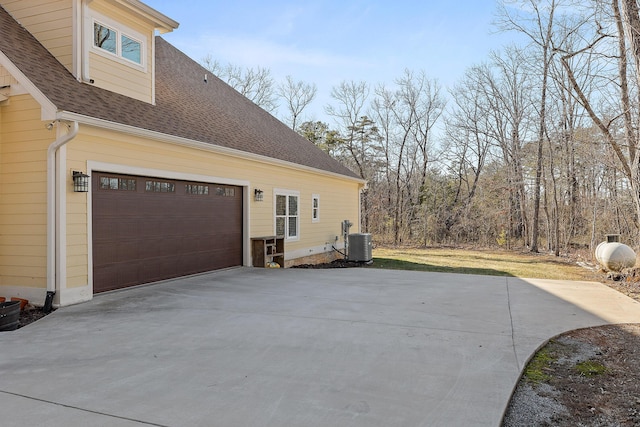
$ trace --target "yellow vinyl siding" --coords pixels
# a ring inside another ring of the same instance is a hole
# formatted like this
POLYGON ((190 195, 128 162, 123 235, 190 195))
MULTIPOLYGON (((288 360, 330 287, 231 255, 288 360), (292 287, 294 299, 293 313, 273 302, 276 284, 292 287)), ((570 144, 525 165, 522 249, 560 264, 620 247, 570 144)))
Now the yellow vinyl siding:
POLYGON ((0 284, 8 286, 45 287, 46 283, 46 151, 48 146, 55 138, 55 132, 47 131, 44 123, 40 121, 40 107, 29 95, 11 97, 9 104, 0 107, 0 265, 0 284))
MULTIPOLYGON (((88 282, 88 242, 87 235, 88 231, 87 204, 87 197, 85 193, 73 193, 72 184, 70 172, 72 169, 86 171, 86 165, 81 164, 76 167, 67 167, 68 172, 67 209, 66 225, 67 229, 67 287, 70 288, 82 286, 86 286, 88 282)), ((74 161, 69 163, 74 166, 74 161)))
POLYGON ((294 250, 303 249, 309 246, 309 241, 317 245, 325 243, 334 243, 335 236, 340 236, 341 222, 346 219, 350 220, 354 225, 350 232, 358 232, 358 184, 351 181, 337 179, 330 177, 323 177, 303 176, 287 173, 280 182, 294 183, 284 186, 277 182, 270 188, 261 188, 265 193, 265 200, 270 200, 269 213, 271 218, 264 218, 260 225, 265 231, 270 229, 273 234, 273 194, 275 189, 296 191, 300 192, 299 207, 299 213, 300 241, 287 241, 287 249, 294 250), (320 196, 320 221, 313 223, 312 218, 312 197, 315 193, 320 196))
POLYGON ((71 72, 73 72, 73 9, 72 0, 16 0, 12 1, 3 1, 2 6, 21 24, 71 72))
POLYGON ((150 103, 152 96, 152 89, 150 79, 151 73, 141 71, 132 66, 126 65, 116 61, 114 58, 107 57, 91 52, 90 55, 90 78, 94 80, 94 85, 102 88, 108 90, 128 96, 142 101, 150 103))
MULTIPOLYGON (((144 36, 141 54, 144 58, 144 69, 134 64, 128 64, 126 60, 104 53, 98 54, 93 46, 93 40, 86 40, 89 49, 89 74, 95 86, 131 97, 149 103, 153 103, 152 47, 154 32, 154 26, 145 20, 137 18, 125 9, 119 8, 110 4, 103 0, 94 0, 90 5, 90 9, 121 25, 115 30, 122 31, 124 27, 144 36)), ((136 34, 127 34, 135 38, 136 34)), ((94 19, 100 20, 98 15, 94 19)))
MULTIPOLYGON (((333 242, 334 237, 340 234, 340 222, 346 218, 356 224, 358 220, 358 183, 320 173, 306 172, 291 168, 164 143, 85 126, 81 126, 79 135, 67 146, 67 170, 87 170, 87 161, 99 162, 132 167, 223 178, 249 182, 250 237, 274 234, 273 188, 300 191, 300 241, 287 242, 287 252, 298 250, 333 242), (321 198, 321 220, 318 224, 311 221, 311 194, 319 194, 321 198), (253 188, 261 188, 264 192, 264 202, 254 202, 253 197, 253 188)), ((67 287, 82 286, 88 282, 87 272, 84 268, 88 259, 87 236, 88 227, 86 210, 87 194, 73 193, 69 186, 67 196, 67 250, 75 256, 67 258, 67 287)), ((352 231, 357 232, 355 224, 352 231)))

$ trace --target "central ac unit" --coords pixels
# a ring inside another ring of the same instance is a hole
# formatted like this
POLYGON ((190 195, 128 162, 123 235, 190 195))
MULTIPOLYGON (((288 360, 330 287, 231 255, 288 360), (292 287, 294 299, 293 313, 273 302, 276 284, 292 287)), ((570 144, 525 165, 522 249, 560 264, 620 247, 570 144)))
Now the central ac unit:
POLYGON ((354 233, 348 235, 348 260, 358 262, 368 262, 372 261, 372 238, 370 233, 354 233))

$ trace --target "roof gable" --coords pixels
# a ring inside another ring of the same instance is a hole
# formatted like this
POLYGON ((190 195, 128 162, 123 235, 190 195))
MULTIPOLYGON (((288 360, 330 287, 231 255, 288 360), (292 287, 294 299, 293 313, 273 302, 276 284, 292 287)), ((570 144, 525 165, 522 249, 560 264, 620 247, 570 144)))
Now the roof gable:
POLYGON ((160 37, 156 37, 156 104, 152 105, 135 99, 80 82, 27 31, 22 27, 0 6, 0 51, 58 110, 160 133, 275 159, 354 178, 358 176, 324 152, 216 77, 210 76, 205 84, 204 77, 208 71, 160 37))

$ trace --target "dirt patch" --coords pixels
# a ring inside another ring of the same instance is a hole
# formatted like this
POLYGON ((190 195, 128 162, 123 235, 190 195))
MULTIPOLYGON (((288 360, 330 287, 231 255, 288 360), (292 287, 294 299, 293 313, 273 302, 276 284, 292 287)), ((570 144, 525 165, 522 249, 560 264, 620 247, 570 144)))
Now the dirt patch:
POLYGON ((44 311, 43 308, 31 306, 27 305, 25 309, 20 312, 19 320, 18 329, 26 326, 44 317, 49 314, 44 311))
MULTIPOLYGON (((572 331, 550 341, 538 354, 545 354, 545 361, 539 370, 544 374, 542 379, 526 369, 517 386, 504 419, 503 426, 640 426, 640 323, 589 328, 572 331)), ((537 355, 531 362, 535 363, 537 355)))
MULTIPOLYGON (((516 387, 503 421, 503 426, 640 426, 640 324, 606 325, 605 326, 571 331, 551 341, 533 357, 516 387), (540 371, 529 371, 543 353, 548 356, 540 371), (540 380, 533 380, 535 373, 541 373, 540 380)), ((638 269, 630 269, 614 275, 599 271, 598 281, 640 302, 640 275, 638 269)))
MULTIPOLYGON (((525 369, 510 402, 502 426, 640 426, 640 324, 621 325, 610 325, 571 331, 552 340, 535 355, 525 369), (540 359, 544 359, 539 370, 531 369, 540 359)), ((640 302, 640 270, 628 269, 621 273, 611 274, 594 269, 594 279, 640 302)))

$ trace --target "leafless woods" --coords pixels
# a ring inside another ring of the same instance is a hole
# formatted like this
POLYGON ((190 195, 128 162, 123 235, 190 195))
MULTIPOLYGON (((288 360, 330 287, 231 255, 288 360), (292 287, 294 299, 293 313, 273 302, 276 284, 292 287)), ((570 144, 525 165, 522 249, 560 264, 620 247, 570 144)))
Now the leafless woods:
MULTIPOLYGON (((331 90, 331 103, 324 108, 330 122, 302 120, 302 113, 315 97, 317 87, 290 79, 276 88, 272 81, 268 106, 273 106, 278 98, 285 100, 284 120, 305 137, 347 165, 369 183, 361 196, 363 229, 374 234, 377 241, 395 244, 465 244, 514 247, 565 253, 581 248, 592 248, 608 233, 620 233, 627 244, 640 246, 640 17, 637 0, 504 0, 499 3, 494 29, 516 33, 523 42, 508 46, 491 54, 484 62, 470 67, 455 85, 445 89, 425 71, 407 70, 389 85, 347 80, 331 90)), ((226 74, 238 76, 241 72, 230 66, 226 74)))

